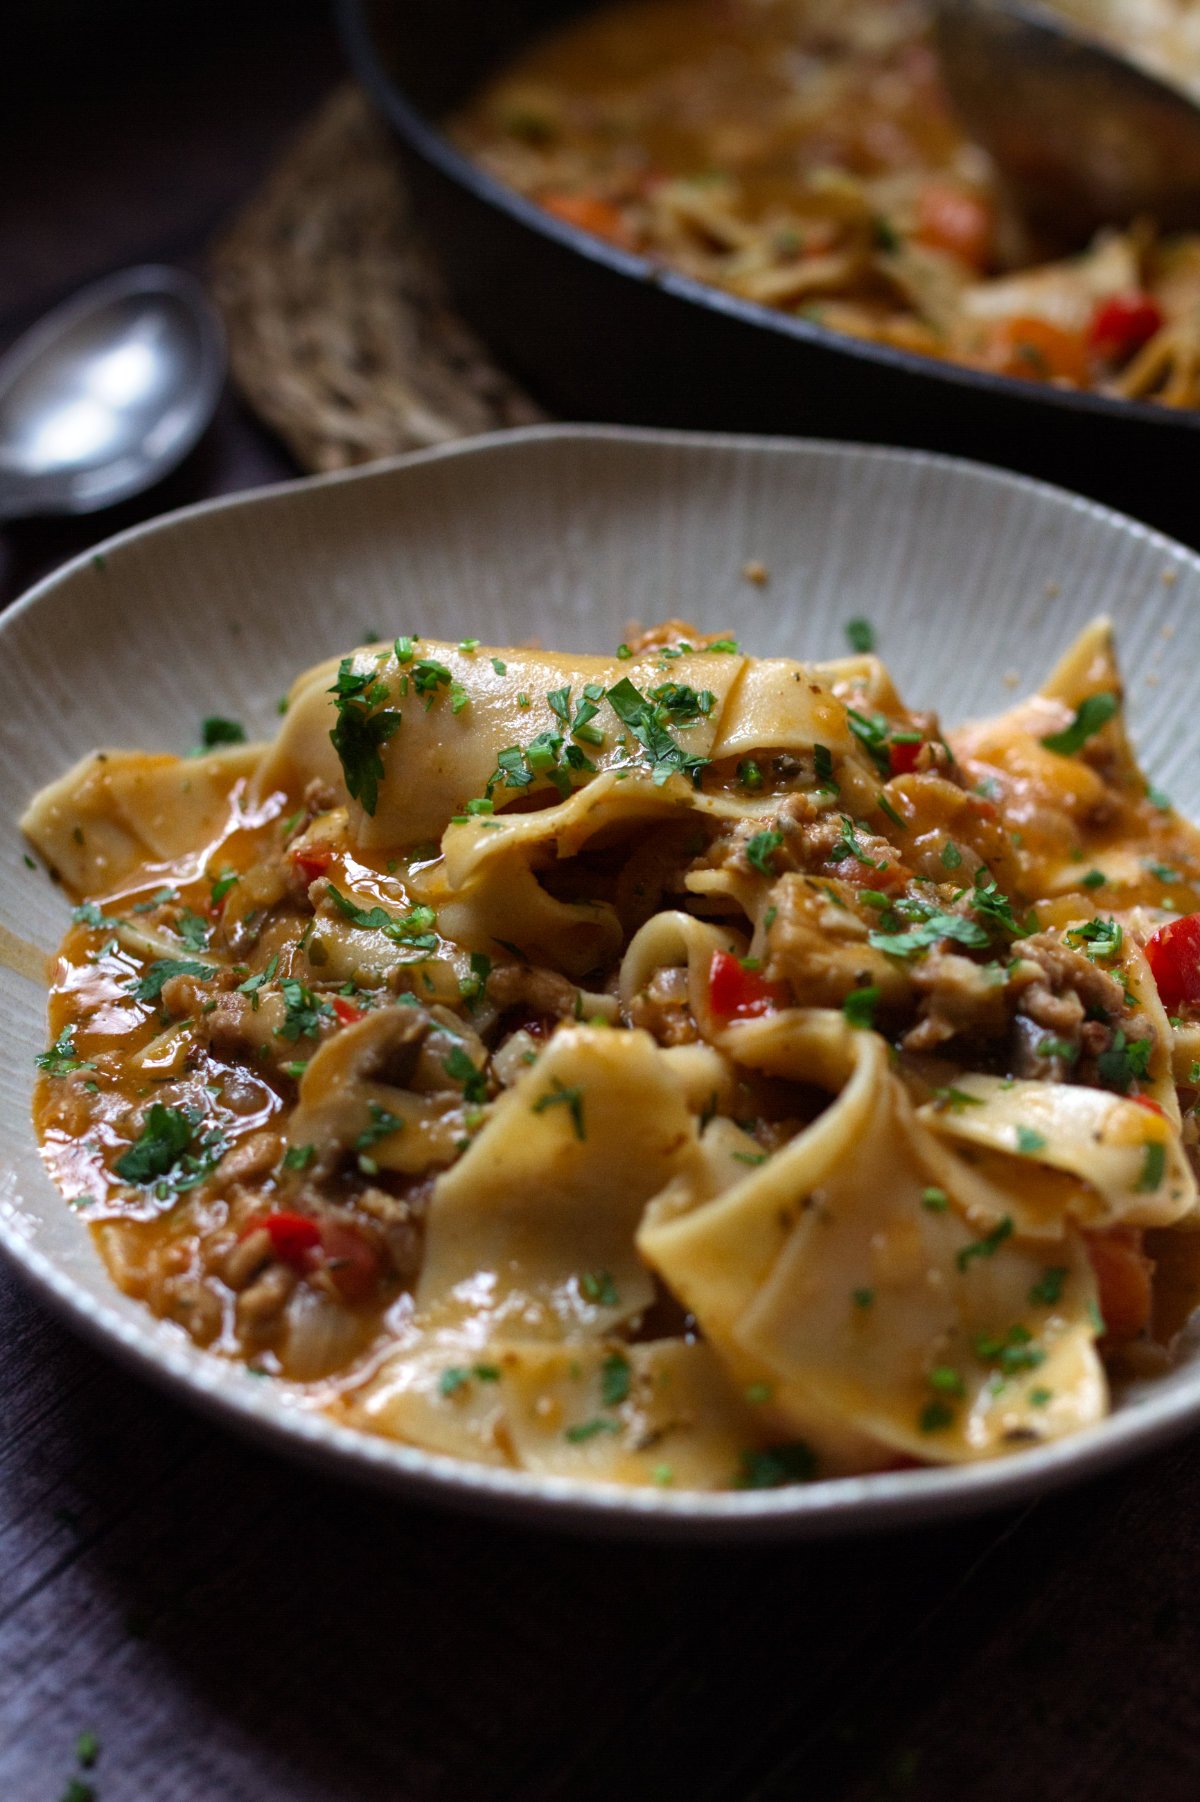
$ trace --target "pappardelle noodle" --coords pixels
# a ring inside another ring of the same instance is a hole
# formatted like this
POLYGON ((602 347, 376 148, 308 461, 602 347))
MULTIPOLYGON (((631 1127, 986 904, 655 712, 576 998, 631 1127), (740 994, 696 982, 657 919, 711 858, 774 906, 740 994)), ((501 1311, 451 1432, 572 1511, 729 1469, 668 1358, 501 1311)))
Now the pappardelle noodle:
MULTIPOLYGON (((971 141, 948 103, 931 36, 931 8, 920 0, 617 0, 573 21, 502 70, 450 124, 457 143, 497 177, 564 222, 734 294, 855 337, 1020 379, 1185 407, 1200 405, 1200 234, 1163 234, 1150 218, 1101 232, 1083 255, 1065 257, 1030 230, 983 150, 971 141)), ((1069 0, 1062 8, 1180 84, 1200 91, 1200 24, 1190 0, 1069 0)))
POLYGON ((1159 1368, 1196 1297, 1195 1101, 1200 1090, 1200 836, 1143 777, 1128 743, 1109 627, 1091 625, 1034 696, 1001 717, 951 730, 903 704, 860 621, 855 653, 827 664, 765 659, 671 621, 600 657, 401 636, 320 666, 297 680, 273 744, 248 745, 235 721, 209 719, 199 755, 97 751, 33 800, 24 832, 78 903, 56 966, 35 1114, 49 1172, 89 1221, 119 1287, 205 1345, 360 1428, 431 1450, 522 1471, 691 1490, 772 1486, 849 1472, 992 1457, 1080 1431, 1106 1414, 1112 1377, 1159 1368))

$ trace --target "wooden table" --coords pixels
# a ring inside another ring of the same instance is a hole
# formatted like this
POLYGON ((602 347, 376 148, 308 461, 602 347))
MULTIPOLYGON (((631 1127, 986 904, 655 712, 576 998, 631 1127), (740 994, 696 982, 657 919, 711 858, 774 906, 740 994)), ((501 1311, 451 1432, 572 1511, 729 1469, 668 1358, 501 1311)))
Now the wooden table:
MULTIPOLYGON (((1186 1444, 1119 1475, 1013 1514, 864 1542, 762 1550, 587 1544, 404 1507, 315 1477, 217 1431, 80 1345, 0 1268, 0 1802, 59 1802, 73 1779, 93 1786, 97 1802, 711 1802, 856 1802, 893 1797, 965 1802, 1193 1802, 1200 1793, 1200 1618, 1190 1590, 1200 1575, 1200 1445, 1186 1444), (75 1762, 81 1733, 100 1741, 93 1769, 75 1762)), ((76 46, 65 102, 33 77, 55 59, 44 45, 20 85, 26 148, 21 182, 0 184, 0 342, 72 285, 123 262, 158 257, 198 263, 211 230, 253 183, 273 149, 340 71, 317 6, 217 0, 173 24, 185 47, 165 80, 130 0, 119 55, 76 46)), ((0 535, 0 594, 8 599, 36 575, 115 527, 187 500, 290 474, 286 456, 229 400, 210 439, 167 488, 112 519, 24 526, 0 535)))

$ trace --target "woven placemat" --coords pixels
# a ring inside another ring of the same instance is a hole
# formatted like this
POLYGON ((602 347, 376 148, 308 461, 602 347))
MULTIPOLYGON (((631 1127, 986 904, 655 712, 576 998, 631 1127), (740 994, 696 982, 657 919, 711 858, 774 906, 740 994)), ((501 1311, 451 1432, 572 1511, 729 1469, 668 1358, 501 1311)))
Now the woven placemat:
POLYGON ((281 436, 304 467, 314 471, 335 469, 544 417, 449 307, 433 260, 416 233, 406 190, 387 131, 356 86, 339 88, 281 160, 212 253, 210 284, 227 326, 233 380, 256 413, 281 436))

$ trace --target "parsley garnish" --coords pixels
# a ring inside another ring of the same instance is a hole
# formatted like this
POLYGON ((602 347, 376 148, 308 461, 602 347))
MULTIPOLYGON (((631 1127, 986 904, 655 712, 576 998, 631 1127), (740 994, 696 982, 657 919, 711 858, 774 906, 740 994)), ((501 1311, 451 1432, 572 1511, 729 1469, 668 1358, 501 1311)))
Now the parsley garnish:
POLYGON ((326 891, 340 912, 358 929, 381 931, 392 942, 424 953, 437 950, 438 940, 432 929, 436 920, 435 912, 427 906, 416 906, 406 914, 397 918, 378 905, 366 910, 353 902, 329 882, 326 891))
POLYGON ((973 1261, 992 1257, 1001 1244, 1012 1235, 1014 1229, 1013 1222, 1010 1216, 1005 1215, 991 1232, 983 1237, 960 1248, 956 1255, 956 1262, 958 1270, 965 1273, 973 1261))
POLYGON ((178 919, 175 929, 178 935, 191 949, 200 950, 207 948, 211 935, 211 926, 200 916, 186 909, 178 919))
POLYGON ((1081 880, 1081 885, 1088 889, 1098 888, 1106 883, 1107 879, 1103 872, 1098 869, 1093 868, 1084 875, 1081 880))
POLYGON ((99 906, 93 902, 86 902, 72 909, 72 923, 95 929, 103 928, 111 924, 99 906))
POLYGON ((218 716, 209 716, 202 721, 201 734, 203 748, 207 750, 220 745, 239 744, 246 742, 246 732, 239 722, 218 716))
POLYGON ((497 656, 492 656, 490 660, 493 671, 499 676, 504 676, 507 672, 507 664, 497 656))
POLYGON ((124 1181, 141 1187, 157 1183, 159 1195, 196 1186, 210 1171, 225 1147, 220 1133, 209 1133, 199 1146, 198 1153, 191 1153, 197 1123, 195 1117, 186 1110, 154 1103, 148 1109, 139 1137, 115 1162, 114 1171, 124 1181))
POLYGON ((931 1433, 943 1430, 953 1425, 955 1417, 953 1410, 940 1401, 933 1401, 924 1407, 919 1416, 919 1430, 924 1433, 931 1433))
POLYGON ((614 1352, 604 1359, 601 1369, 601 1388, 602 1404, 607 1408, 617 1407, 627 1399, 630 1392, 631 1374, 629 1360, 621 1352, 614 1352))
POLYGON ((51 1048, 35 1056, 35 1064, 38 1069, 51 1076, 64 1076, 81 1068, 94 1068, 92 1064, 86 1063, 76 1055, 74 1044, 75 1025, 66 1025, 51 1048))
POLYGON ((329 737, 340 759, 347 790, 353 799, 358 800, 368 815, 374 815, 378 798, 378 785, 384 774, 381 749, 402 724, 399 709, 372 710, 388 697, 387 685, 377 679, 374 669, 357 675, 353 668, 353 658, 342 659, 335 684, 327 691, 334 696, 338 719, 329 737))
POLYGON ((252 996, 252 1010, 257 1012, 259 1005, 259 997, 261 989, 274 980, 279 965, 279 954, 275 953, 262 971, 250 976, 238 986, 237 992, 252 996))
POLYGON ((1045 1361, 1046 1352, 1032 1343, 1033 1336, 1027 1328, 1017 1323, 1009 1329, 1002 1339, 991 1335, 978 1335, 974 1341, 975 1355, 983 1362, 996 1364, 1006 1374, 1010 1375, 1036 1368, 1045 1361))
POLYGON ((606 698, 613 710, 647 752, 655 784, 660 785, 676 774, 688 776, 695 787, 699 787, 702 772, 711 759, 687 754, 671 735, 667 725, 672 716, 669 709, 641 694, 627 676, 606 691, 606 698))
POLYGON ((769 1489, 813 1480, 817 1473, 817 1460, 811 1448, 803 1440, 759 1449, 743 1451, 734 1485, 743 1489, 769 1489))
POLYGON ((1119 954, 1123 941, 1123 931, 1120 924, 1110 918, 1092 920, 1068 929, 1064 935, 1067 945, 1083 949, 1091 961, 1111 961, 1119 954))
POLYGON ((1029 1289, 1029 1302, 1034 1305, 1054 1306, 1061 1299, 1068 1273, 1067 1267, 1054 1266, 1045 1269, 1040 1280, 1029 1289))
POLYGON ((1016 1150, 1022 1155, 1032 1155, 1046 1148, 1047 1142, 1043 1134, 1020 1124, 1016 1129, 1016 1150))
POLYGON ((927 1210, 933 1212, 944 1212, 948 1210, 949 1204, 949 1197, 943 1189, 935 1186, 929 1186, 924 1189, 922 1195, 922 1206, 927 1210))
POLYGON ((621 1429, 617 1422, 598 1417, 569 1427, 564 1431, 564 1438, 571 1443, 583 1443, 602 1433, 618 1433, 621 1429))
POLYGON ((1153 1193, 1160 1187, 1165 1173, 1166 1161, 1166 1147, 1161 1141, 1150 1141, 1144 1147, 1142 1168, 1134 1190, 1140 1193, 1153 1193))
POLYGON ((874 629, 870 622, 863 618, 856 617, 845 622, 844 631, 851 650, 856 653, 863 654, 874 652, 876 643, 876 637, 874 629))
POLYGON ((152 962, 135 985, 133 992, 137 1000, 143 1002, 157 1002, 166 982, 177 976, 193 976, 200 980, 210 980, 216 973, 214 967, 193 960, 179 959, 162 959, 152 962))
POLYGON ((880 995, 880 989, 875 984, 858 988, 850 992, 844 999, 842 1010, 847 1023, 855 1028, 869 1029, 874 1026, 875 1011, 880 995))
POLYGON ((563 1084, 559 1078, 553 1078, 553 1087, 532 1104, 532 1112, 540 1114, 555 1106, 565 1106, 570 1114, 576 1138, 583 1142, 587 1136, 584 1121, 584 1092, 582 1087, 569 1087, 563 1084))
POLYGON ((235 872, 227 870, 211 880, 210 893, 210 902, 214 908, 218 907, 228 894, 232 887, 238 883, 239 875, 235 872))
POLYGON ((311 1164, 315 1156, 315 1146, 310 1144, 287 1147, 282 1160, 282 1169, 287 1170, 304 1170, 311 1164))
POLYGON ((1041 743, 1055 753, 1066 756, 1076 756, 1085 743, 1098 732, 1117 713, 1119 705, 1118 697, 1109 691, 1086 697, 1076 712, 1070 725, 1062 731, 1042 738, 1041 743))
POLYGON ((1165 884, 1177 883, 1183 880, 1182 874, 1171 867, 1151 859, 1145 859, 1144 864, 1145 869, 1157 880, 1165 884))
POLYGON ((777 830, 764 830, 756 833, 746 842, 745 855, 748 863, 765 876, 771 877, 775 874, 772 861, 774 854, 783 843, 783 833, 777 830))
POLYGON ((368 1103, 370 1123, 355 1139, 355 1150, 362 1153, 380 1140, 404 1129, 406 1124, 403 1117, 395 1115, 373 1100, 368 1103))
POLYGON ((448 1075, 462 1087, 464 1096, 468 1103, 479 1103, 487 1100, 487 1082, 483 1071, 477 1067, 461 1045, 455 1044, 446 1058, 444 1066, 448 1075))
POLYGON ((619 1295, 611 1275, 607 1270, 594 1273, 585 1273, 580 1280, 580 1286, 585 1299, 596 1305, 604 1307, 614 1307, 618 1305, 619 1295))
POLYGON ((887 863, 877 862, 870 857, 858 839, 854 822, 847 815, 842 815, 840 836, 828 853, 828 861, 837 864, 852 858, 856 859, 864 868, 877 869, 887 869, 887 863))
POLYGON ((952 841, 948 841, 943 845, 940 855, 940 861, 945 869, 952 870, 959 868, 962 862, 962 856, 958 847, 952 841))
POLYGON ((333 1016, 333 1009, 327 1001, 314 995, 304 984, 294 979, 286 979, 279 984, 286 1010, 283 1024, 276 1030, 276 1035, 291 1043, 300 1038, 315 1036, 319 1030, 321 1019, 333 1016))
POLYGON ((1135 1079, 1145 1079, 1148 1075, 1152 1043, 1149 1038, 1130 1040, 1119 1029, 1115 1034, 1112 1046, 1097 1057, 1096 1064, 1099 1081, 1103 1086, 1123 1095, 1128 1093, 1135 1079))

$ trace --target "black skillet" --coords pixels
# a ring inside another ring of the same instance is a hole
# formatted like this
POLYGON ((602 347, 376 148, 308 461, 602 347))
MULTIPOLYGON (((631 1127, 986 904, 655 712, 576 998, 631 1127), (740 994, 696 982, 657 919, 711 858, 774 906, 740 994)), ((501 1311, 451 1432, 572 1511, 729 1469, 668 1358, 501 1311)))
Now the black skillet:
POLYGON ((484 172, 444 136, 437 123, 534 35, 589 9, 587 0, 335 0, 350 64, 396 133, 419 214, 437 250, 458 307, 505 364, 551 412, 568 419, 826 437, 918 447, 966 455, 1053 480, 1129 511, 1194 544, 1200 544, 1200 414, 1130 403, 993 376, 845 337, 663 270, 553 218, 484 172))

